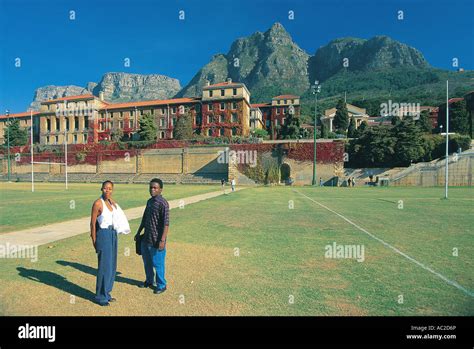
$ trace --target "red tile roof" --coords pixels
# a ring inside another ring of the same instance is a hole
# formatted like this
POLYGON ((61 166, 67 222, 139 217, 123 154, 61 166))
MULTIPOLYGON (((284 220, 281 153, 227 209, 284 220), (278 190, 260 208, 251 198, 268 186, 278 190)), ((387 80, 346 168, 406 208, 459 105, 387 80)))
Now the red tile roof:
POLYGON ((220 82, 222 83, 218 83, 207 86, 203 86, 206 87, 213 87, 224 86, 233 84, 233 82, 220 82))
POLYGON ((450 104, 456 102, 463 100, 465 98, 452 98, 447 101, 450 103, 450 104))
MULTIPOLYGON (((20 113, 10 114, 9 116, 5 115, 0 115, 0 119, 17 118, 25 117, 29 117, 30 116, 30 112, 28 111, 29 112, 24 112, 20 113)), ((35 115, 40 114, 39 112, 35 112, 35 111, 31 114, 35 115)))
POLYGON ((272 98, 273 99, 289 99, 300 98, 299 96, 293 95, 280 95, 272 98))
POLYGON ((157 105, 176 104, 181 104, 197 102, 201 100, 198 98, 174 98, 176 99, 158 100, 141 101, 121 103, 110 104, 99 109, 102 110, 121 109, 125 108, 136 107, 153 106, 157 105))
POLYGON ((272 105, 269 103, 259 103, 255 104, 251 104, 252 109, 253 108, 265 107, 269 107, 272 105))
POLYGON ((48 100, 40 103, 43 104, 56 103, 61 101, 76 100, 91 99, 95 98, 95 96, 91 94, 85 94, 83 95, 69 96, 56 99, 48 100))

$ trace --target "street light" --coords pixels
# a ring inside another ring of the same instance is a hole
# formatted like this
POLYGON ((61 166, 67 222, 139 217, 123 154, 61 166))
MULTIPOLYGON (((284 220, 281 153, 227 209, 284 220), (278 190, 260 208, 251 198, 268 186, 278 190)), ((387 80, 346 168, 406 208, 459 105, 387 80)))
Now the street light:
POLYGON ((315 96, 315 105, 314 126, 313 134, 314 148, 313 168, 313 172, 312 185, 315 186, 317 185, 316 176, 316 139, 317 119, 317 96, 321 91, 321 86, 317 80, 316 80, 314 85, 312 86, 313 92, 312 92, 315 96))
POLYGON ((11 171, 10 156, 10 131, 9 133, 10 125, 9 111, 8 108, 5 112, 5 114, 7 117, 7 124, 8 122, 7 129, 7 147, 8 157, 7 161, 8 167, 8 182, 10 182, 11 171))

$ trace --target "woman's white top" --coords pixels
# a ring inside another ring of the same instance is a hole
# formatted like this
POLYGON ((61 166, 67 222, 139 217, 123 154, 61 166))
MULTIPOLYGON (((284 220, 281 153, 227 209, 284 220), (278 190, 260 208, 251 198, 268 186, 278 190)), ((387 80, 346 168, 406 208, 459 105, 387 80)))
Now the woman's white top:
POLYGON ((112 211, 110 211, 105 202, 102 198, 101 198, 103 209, 102 208, 102 213, 97 218, 100 228, 104 229, 108 229, 111 226, 113 226, 113 214, 115 210, 114 209, 113 205, 111 205, 112 207, 112 211))

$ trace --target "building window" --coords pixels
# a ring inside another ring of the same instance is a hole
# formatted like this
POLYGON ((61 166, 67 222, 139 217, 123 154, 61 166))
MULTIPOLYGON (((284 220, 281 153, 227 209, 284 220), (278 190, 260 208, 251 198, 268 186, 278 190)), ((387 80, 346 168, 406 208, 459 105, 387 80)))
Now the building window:
POLYGON ((280 100, 279 101, 278 99, 277 104, 280 105, 280 100))
POLYGON ((78 139, 77 135, 75 134, 73 137, 73 143, 76 144, 78 139))
POLYGON ((119 121, 119 128, 122 129, 123 129, 124 125, 123 121, 119 121))
POLYGON ((220 115, 219 117, 219 121, 220 123, 224 123, 225 121, 225 116, 224 115, 220 115))
POLYGON ((283 114, 287 114, 287 109, 286 106, 283 110, 283 114))
POLYGON ((120 112, 120 118, 123 118, 123 112, 120 112))
POLYGON ((58 144, 58 138, 59 140, 58 136, 55 136, 55 139, 54 144, 58 144))
POLYGON ((60 119, 58 118, 56 118, 56 131, 59 131, 60 127, 60 119))
POLYGON ((160 133, 160 139, 166 138, 165 137, 165 132, 163 131, 161 132, 160 133))
POLYGON ((198 103, 195 107, 196 112, 200 112, 201 110, 201 108, 199 104, 198 103))
POLYGON ((237 95, 237 89, 235 88, 233 88, 233 94, 234 96, 237 95))
POLYGON ((209 97, 213 97, 213 92, 211 89, 209 92, 209 97))
POLYGON ((294 104, 294 99, 292 99, 291 102, 291 104, 294 104))
POLYGON ((140 110, 140 116, 143 116, 144 112, 144 110, 140 110))
POLYGON ((207 118, 207 122, 208 124, 212 123, 212 118, 209 114, 207 118))
POLYGON ((89 135, 85 134, 83 136, 83 141, 86 142, 87 142, 87 136, 89 135))
POLYGON ((279 115, 280 113, 280 109, 278 108, 276 108, 276 114, 279 115))
POLYGON ((225 91, 223 88, 221 91, 221 96, 225 96, 225 91))
POLYGON ((174 127, 175 126, 177 122, 177 118, 175 117, 173 118, 172 119, 172 126, 174 127))
POLYGON ((79 128, 79 119, 78 117, 74 117, 74 128, 76 132, 79 128))
POLYGON ((172 107, 172 114, 176 114, 176 107, 172 107))
POLYGON ((235 110, 237 109, 237 102, 232 102, 232 109, 235 110))
POLYGON ((46 143, 49 144, 50 142, 50 138, 48 135, 46 138, 46 143))
POLYGON ((212 130, 210 129, 208 129, 207 134, 208 136, 212 136, 212 130))
POLYGON ((285 98, 284 103, 285 104, 287 104, 287 100, 285 98))
POLYGON ((221 103, 220 104, 220 110, 225 110, 225 103, 223 102, 221 103))
POLYGON ((225 131, 224 127, 221 127, 219 133, 220 131, 220 136, 224 136, 225 132, 225 131))
POLYGON ((153 115, 154 115, 154 109, 150 109, 150 114, 153 115))
POLYGON ((164 115, 165 115, 165 109, 163 108, 161 108, 161 114, 164 115))
POLYGON ((281 124, 284 125, 285 123, 286 118, 282 118, 282 120, 281 124))
POLYGON ((164 127, 165 125, 165 119, 164 118, 160 118, 160 127, 164 127))
POLYGON ((47 125, 47 131, 51 131, 51 121, 52 120, 48 119, 46 120, 47 124, 46 127, 47 125))
POLYGON ((208 111, 212 111, 212 104, 209 104, 208 107, 208 111))
POLYGON ((130 124, 130 128, 132 128, 133 130, 134 126, 134 120, 130 120, 129 122, 130 124))
POLYGON ((84 118, 84 128, 87 129, 88 129, 89 119, 88 115, 87 117, 86 115, 84 118))
POLYGON ((231 120, 231 122, 236 123, 234 122, 238 122, 238 118, 236 113, 232 113, 231 120))
POLYGON ((234 127, 232 129, 232 136, 236 136, 237 134, 237 129, 238 128, 234 127))

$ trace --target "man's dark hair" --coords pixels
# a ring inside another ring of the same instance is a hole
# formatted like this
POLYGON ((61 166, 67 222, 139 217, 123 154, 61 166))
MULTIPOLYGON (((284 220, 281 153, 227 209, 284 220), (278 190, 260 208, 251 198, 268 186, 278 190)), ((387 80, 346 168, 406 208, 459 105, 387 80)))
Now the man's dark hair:
POLYGON ((161 179, 157 178, 153 178, 150 182, 151 185, 151 183, 155 183, 159 184, 160 188, 163 189, 163 183, 161 179))
POLYGON ((114 184, 112 181, 108 180, 107 180, 103 182, 101 188, 102 190, 106 184, 109 183, 112 185, 113 188, 114 184))

